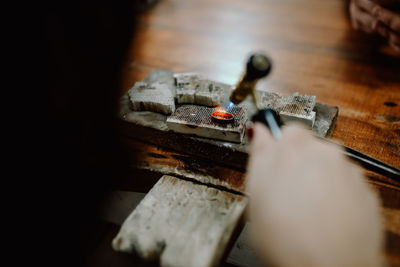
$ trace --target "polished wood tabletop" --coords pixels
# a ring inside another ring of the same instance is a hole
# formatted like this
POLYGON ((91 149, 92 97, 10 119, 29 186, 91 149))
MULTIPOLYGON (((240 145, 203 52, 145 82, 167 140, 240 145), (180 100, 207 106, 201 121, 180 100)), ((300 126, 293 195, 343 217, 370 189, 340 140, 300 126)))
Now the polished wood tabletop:
MULTIPOLYGON (((269 76, 258 84, 259 89, 288 94, 296 92, 315 95, 318 102, 339 106, 339 117, 332 138, 337 141, 399 168, 400 164, 400 56, 390 49, 382 39, 352 30, 348 19, 347 2, 337 0, 203 0, 162 0, 141 15, 140 24, 136 38, 132 43, 129 66, 124 74, 124 90, 128 90, 135 82, 144 78, 155 68, 167 69, 176 72, 195 72, 203 74, 212 79, 235 85, 243 71, 246 59, 253 51, 262 51, 273 60, 273 70, 269 76)), ((380 194, 386 226, 386 257, 391 266, 400 265, 400 182, 366 171, 370 183, 380 194)))

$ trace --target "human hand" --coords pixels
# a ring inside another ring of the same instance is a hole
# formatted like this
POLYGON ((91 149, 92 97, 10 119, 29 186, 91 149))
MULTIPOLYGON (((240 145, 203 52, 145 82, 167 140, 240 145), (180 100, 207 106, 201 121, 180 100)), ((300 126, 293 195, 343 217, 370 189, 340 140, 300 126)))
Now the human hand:
MULTIPOLYGON (((351 0, 349 8, 350 12, 351 20, 353 28, 362 30, 368 33, 374 33, 378 34, 387 39, 389 45, 395 49, 395 50, 400 51, 400 14, 393 12, 389 8, 385 8, 378 4, 370 0, 351 0)), ((383 1, 386 5, 388 1, 383 1)))
POLYGON ((336 146, 317 140, 307 130, 291 126, 283 128, 281 140, 273 139, 264 125, 255 123, 248 167, 247 188, 250 198, 249 217, 252 225, 251 236, 260 257, 274 265, 283 266, 381 266, 382 227, 379 212, 379 203, 376 194, 369 188, 359 168, 345 158, 336 146))

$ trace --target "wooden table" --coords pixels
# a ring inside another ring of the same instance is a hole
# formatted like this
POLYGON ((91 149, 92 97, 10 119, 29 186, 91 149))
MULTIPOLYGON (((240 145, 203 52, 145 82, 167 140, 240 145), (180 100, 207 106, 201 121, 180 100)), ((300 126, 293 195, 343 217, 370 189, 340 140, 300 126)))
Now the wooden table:
MULTIPOLYGON (((233 0, 188 0, 184 1, 172 0, 162 0, 141 17, 139 30, 130 53, 130 64, 124 76, 124 87, 127 91, 135 82, 144 78, 154 69, 159 68, 168 69, 175 72, 198 72, 218 81, 233 84, 237 82, 243 69, 245 59, 253 51, 265 51, 273 60, 273 71, 267 79, 259 84, 260 88, 286 94, 297 92, 316 95, 319 102, 339 106, 339 118, 332 138, 358 150, 400 168, 400 57, 393 54, 382 41, 352 30, 347 17, 347 2, 337 0, 249 0, 245 1, 233 0)), ((400 183, 367 171, 366 173, 372 186, 377 189, 381 197, 386 227, 386 257, 391 266, 400 265, 400 183)), ((160 148, 148 147, 149 151, 160 148)), ((168 151, 157 151, 168 155, 168 151)))

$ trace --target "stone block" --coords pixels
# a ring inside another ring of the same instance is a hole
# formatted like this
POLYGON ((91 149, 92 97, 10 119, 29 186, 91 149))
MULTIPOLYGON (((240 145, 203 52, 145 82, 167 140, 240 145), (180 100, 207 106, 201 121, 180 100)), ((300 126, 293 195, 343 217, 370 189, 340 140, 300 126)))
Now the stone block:
POLYGON ((167 84, 163 83, 155 83, 149 84, 142 82, 137 82, 132 89, 129 90, 128 93, 131 109, 135 111, 151 111, 168 115, 175 111, 175 105, 174 96, 167 84))

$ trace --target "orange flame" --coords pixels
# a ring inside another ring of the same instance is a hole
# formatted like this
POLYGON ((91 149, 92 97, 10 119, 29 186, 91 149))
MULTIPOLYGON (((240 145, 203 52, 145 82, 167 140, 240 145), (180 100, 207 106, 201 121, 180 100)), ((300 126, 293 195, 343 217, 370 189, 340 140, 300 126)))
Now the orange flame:
POLYGON ((222 107, 218 105, 216 107, 215 105, 214 111, 217 112, 226 113, 227 111, 222 107))

